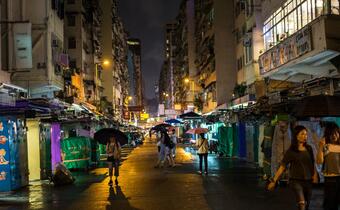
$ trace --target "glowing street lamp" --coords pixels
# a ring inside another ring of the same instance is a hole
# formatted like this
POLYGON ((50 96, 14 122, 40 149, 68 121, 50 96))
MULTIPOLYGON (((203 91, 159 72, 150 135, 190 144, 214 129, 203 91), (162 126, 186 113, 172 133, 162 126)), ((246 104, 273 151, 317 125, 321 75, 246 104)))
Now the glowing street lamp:
POLYGON ((188 84, 190 81, 188 78, 185 78, 184 81, 184 83, 188 84))
POLYGON ((107 66, 111 63, 107 60, 105 60, 102 62, 104 66, 107 66))

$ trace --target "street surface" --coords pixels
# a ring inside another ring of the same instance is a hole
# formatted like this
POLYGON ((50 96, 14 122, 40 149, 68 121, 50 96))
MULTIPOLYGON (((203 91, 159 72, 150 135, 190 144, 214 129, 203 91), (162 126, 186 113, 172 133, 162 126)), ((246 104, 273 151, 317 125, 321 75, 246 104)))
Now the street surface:
MULTIPOLYGON (((295 210, 295 203, 293 195, 288 187, 281 187, 273 192, 267 192, 263 189, 265 184, 261 179, 257 169, 251 164, 239 160, 223 158, 216 158, 214 154, 209 156, 209 175, 198 175, 197 170, 198 159, 194 152, 187 148, 178 148, 176 160, 177 164, 175 168, 154 169, 157 158, 157 148, 154 142, 147 141, 143 145, 126 154, 128 155, 122 163, 119 180, 119 186, 110 189, 108 185, 107 169, 99 168, 92 171, 88 174, 84 172, 78 172, 74 173, 77 179, 74 185, 58 187, 54 187, 45 181, 33 183, 29 188, 13 193, 0 193, 0 209, 10 210, 23 209, 80 209, 150 210, 179 210, 183 209, 194 210, 220 210, 224 209, 237 210, 295 210)), ((321 210, 322 194, 321 189, 315 189, 310 210, 321 210)))

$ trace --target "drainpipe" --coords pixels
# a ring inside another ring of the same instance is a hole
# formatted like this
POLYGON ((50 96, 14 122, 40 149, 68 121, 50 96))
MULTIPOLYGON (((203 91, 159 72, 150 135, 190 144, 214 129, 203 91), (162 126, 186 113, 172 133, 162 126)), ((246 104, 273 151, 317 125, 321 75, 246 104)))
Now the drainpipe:
MULTIPOLYGON (((13 52, 14 46, 14 41, 12 24, 11 23, 7 23, 8 37, 8 67, 9 71, 12 71, 13 69, 13 59, 15 55, 14 54, 14 50, 13 52)), ((7 1, 7 19, 8 21, 12 21, 13 20, 12 13, 12 1, 7 1)))
POLYGON ((49 9, 48 9, 50 5, 48 3, 52 1, 45 0, 45 40, 46 38, 45 43, 46 43, 45 48, 46 57, 45 58, 46 68, 47 84, 48 86, 51 82, 51 74, 49 66, 49 46, 48 48, 49 44, 48 36, 49 34, 49 9))

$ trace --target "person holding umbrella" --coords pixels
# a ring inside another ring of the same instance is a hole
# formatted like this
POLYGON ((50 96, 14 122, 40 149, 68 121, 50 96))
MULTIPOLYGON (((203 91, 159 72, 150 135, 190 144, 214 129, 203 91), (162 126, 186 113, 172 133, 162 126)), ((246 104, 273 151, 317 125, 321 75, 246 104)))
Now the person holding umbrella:
POLYGON ((103 128, 98 131, 94 134, 94 138, 99 144, 106 145, 106 152, 108 156, 107 160, 108 162, 109 174, 110 178, 109 185, 112 186, 113 167, 115 167, 115 170, 114 174, 116 178, 115 183, 118 186, 119 166, 121 154, 121 146, 128 144, 128 139, 126 135, 122 132, 119 130, 112 128, 103 128))
POLYGON ((106 152, 108 156, 107 160, 108 162, 109 174, 110 180, 108 184, 109 184, 111 187, 113 183, 112 179, 113 173, 113 166, 114 168, 115 184, 118 185, 119 167, 120 160, 121 154, 121 146, 119 142, 113 137, 111 137, 109 142, 107 143, 106 148, 106 152))

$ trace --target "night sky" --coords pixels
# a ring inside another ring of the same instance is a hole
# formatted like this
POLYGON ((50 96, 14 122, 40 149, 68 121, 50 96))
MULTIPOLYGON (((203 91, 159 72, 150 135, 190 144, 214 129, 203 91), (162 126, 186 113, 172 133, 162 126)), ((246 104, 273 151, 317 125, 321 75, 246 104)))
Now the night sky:
POLYGON ((158 80, 161 67, 164 57, 164 40, 165 24, 175 19, 178 13, 179 7, 181 0, 119 0, 118 6, 119 14, 123 21, 124 26, 132 38, 137 38, 141 39, 142 45, 142 69, 146 92, 145 96, 150 99, 155 97, 154 92, 154 85, 158 80))

